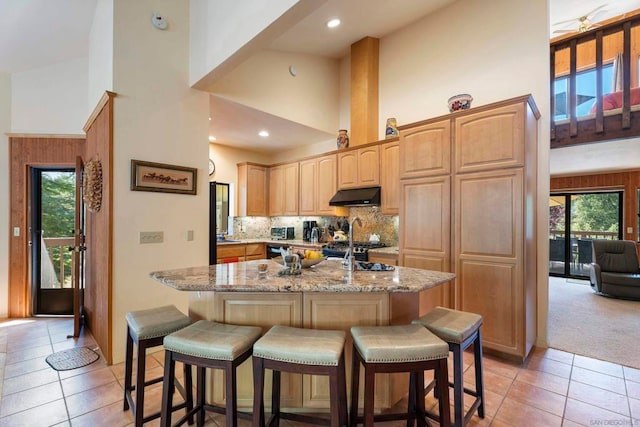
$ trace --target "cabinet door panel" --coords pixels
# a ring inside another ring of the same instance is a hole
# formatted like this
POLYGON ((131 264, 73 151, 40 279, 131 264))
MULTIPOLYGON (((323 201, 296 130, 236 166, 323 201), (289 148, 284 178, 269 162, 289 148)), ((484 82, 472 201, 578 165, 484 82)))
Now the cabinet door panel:
MULTIPOLYGON (((301 216, 306 215, 316 215, 318 212, 317 204, 318 194, 318 162, 315 158, 310 160, 302 161, 299 164, 299 213, 301 216)), ((335 174, 334 176, 334 183, 335 181, 335 174)))
POLYGON ((399 162, 400 150, 398 142, 383 144, 380 148, 380 173, 381 195, 381 213, 389 215, 397 215, 399 212, 400 197, 399 172, 399 162))
MULTIPOLYGON (((349 332, 350 326, 384 326, 388 324, 389 312, 389 294, 371 294, 367 295, 360 293, 353 294, 347 293, 341 294, 339 299, 332 294, 314 293, 304 294, 304 328, 342 330, 346 331, 345 357, 347 361, 351 361, 352 342, 349 332)), ((304 407, 315 408, 329 408, 329 384, 327 376, 314 376, 304 375, 303 380, 303 391, 304 407)), ((388 407, 395 402, 390 402, 387 380, 376 381, 376 406, 388 407)), ((347 375, 347 390, 350 391, 351 364, 347 363, 346 367, 347 375)), ((361 377, 361 385, 365 381, 361 377)))
POLYGON ((525 146, 524 148, 525 104, 520 103, 464 116, 455 120, 455 128, 456 172, 472 172, 491 169, 520 166, 524 166, 525 146))
POLYGON ((358 150, 358 186, 376 186, 380 184, 379 169, 379 146, 375 146, 361 149, 358 150))
POLYGON ((403 250, 416 250, 438 255, 444 259, 449 259, 450 241, 450 177, 423 178, 403 180, 401 184, 401 210, 400 220, 402 224, 400 239, 400 245, 403 250))
POLYGON ((404 130, 400 134, 400 178, 407 178, 423 176, 443 175, 449 174, 451 170, 451 127, 450 120, 442 121, 404 130))
POLYGON ((340 153, 337 155, 338 163, 338 184, 339 188, 352 188, 358 186, 358 159, 357 150, 353 150, 345 153, 340 153))
POLYGON ((335 194, 337 190, 337 176, 338 172, 337 157, 335 154, 333 155, 324 156, 317 159, 318 180, 317 211, 318 215, 344 215, 344 208, 336 208, 329 205, 329 201, 335 194))
MULTIPOLYGON (((261 326, 265 333, 272 325, 283 325, 295 327, 302 327, 302 294, 298 294, 250 293, 221 292, 214 295, 215 321, 232 324, 261 326)), ((251 359, 249 359, 238 368, 237 375, 237 395, 239 407, 251 408, 253 403, 253 381, 251 359)), ((301 389, 302 379, 300 374, 283 373, 281 379, 281 402, 284 407, 300 407, 302 403, 302 394, 301 389)), ((213 392, 214 401, 221 402, 225 400, 223 375, 221 371, 214 370, 213 392)), ((270 402, 271 376, 267 374, 265 384, 265 393, 267 401, 270 402)))
POLYGON ((297 162, 289 164, 283 166, 284 171, 283 178, 284 183, 283 206, 283 215, 298 215, 299 187, 299 166, 297 162))

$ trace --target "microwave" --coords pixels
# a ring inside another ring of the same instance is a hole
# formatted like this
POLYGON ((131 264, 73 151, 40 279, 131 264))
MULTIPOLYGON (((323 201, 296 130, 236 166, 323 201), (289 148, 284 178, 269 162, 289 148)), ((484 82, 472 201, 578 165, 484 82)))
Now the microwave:
POLYGON ((295 238, 294 227, 271 227, 271 238, 275 240, 292 240, 295 238))

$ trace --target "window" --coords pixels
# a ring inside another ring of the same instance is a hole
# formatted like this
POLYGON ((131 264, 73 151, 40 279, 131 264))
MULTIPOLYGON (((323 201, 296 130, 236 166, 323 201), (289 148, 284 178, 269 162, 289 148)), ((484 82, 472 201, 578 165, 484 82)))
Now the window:
MULTIPOLYGON (((592 68, 576 74, 576 83, 577 101, 576 116, 579 117, 589 115, 592 107, 595 103, 596 97, 596 69, 592 68)), ((555 78, 554 86, 555 102, 554 120, 569 119, 569 98, 567 95, 569 91, 569 76, 555 78)), ((603 93, 607 93, 611 90, 607 86, 607 82, 612 82, 613 67, 613 63, 603 65, 602 73, 603 87, 603 93)))

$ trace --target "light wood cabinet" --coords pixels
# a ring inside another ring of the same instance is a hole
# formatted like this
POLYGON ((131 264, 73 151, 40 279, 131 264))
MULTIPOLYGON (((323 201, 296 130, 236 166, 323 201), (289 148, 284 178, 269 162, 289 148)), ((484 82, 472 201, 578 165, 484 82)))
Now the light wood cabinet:
MULTIPOLYGON (((280 325, 295 327, 302 327, 302 294, 298 293, 285 294, 281 293, 260 293, 216 292, 213 296, 213 320, 219 322, 240 325, 261 326, 265 334, 271 326, 280 325)), ((302 376, 298 374, 283 373, 281 377, 281 403, 283 407, 302 407, 302 376)), ((238 406, 251 408, 253 403, 253 380, 251 358, 237 368, 237 392, 238 406)), ((220 403, 225 401, 223 374, 220 370, 213 370, 213 400, 220 403)), ((267 375, 265 379, 265 393, 266 401, 270 403, 271 389, 271 375, 267 375)))
POLYGON ((532 347, 536 337, 536 244, 533 231, 536 225, 536 213, 531 200, 536 200, 537 121, 540 115, 529 95, 453 114, 400 129, 400 164, 401 186, 399 222, 400 265, 456 272, 456 278, 452 293, 440 295, 441 301, 461 310, 483 315, 483 345, 487 348, 524 359, 532 347))
POLYGON ((226 262, 236 262, 260 259, 266 259, 265 243, 249 243, 245 244, 241 243, 235 243, 230 245, 226 244, 217 245, 216 251, 217 259, 216 263, 219 264, 226 262))
POLYGON ((400 132, 400 160, 399 165, 401 178, 441 175, 445 175, 451 173, 451 119, 445 119, 410 128, 400 132))
POLYGON ((335 154, 331 154, 301 161, 299 163, 300 188, 299 189, 299 215, 303 216, 307 215, 337 216, 335 215, 348 215, 347 209, 330 206, 329 201, 335 194, 337 190, 337 158, 335 154))
POLYGON ((399 213, 400 195, 399 173, 400 151, 399 141, 385 143, 380 146, 380 174, 381 196, 381 213, 388 215, 396 215, 399 213))
POLYGON ((338 186, 340 189, 376 186, 380 185, 379 162, 379 144, 366 147, 337 153, 338 165, 338 186))
POLYGON ((395 266, 399 265, 398 262, 398 254, 380 253, 375 253, 370 251, 368 255, 368 261, 374 263, 380 263, 395 266))
POLYGON ((297 162, 271 167, 269 171, 269 215, 273 216, 288 215, 298 215, 299 187, 299 164, 297 162))
POLYGON ((267 202, 268 192, 267 166, 251 163, 238 163, 237 190, 237 208, 238 216, 267 216, 268 212, 268 206, 267 202))

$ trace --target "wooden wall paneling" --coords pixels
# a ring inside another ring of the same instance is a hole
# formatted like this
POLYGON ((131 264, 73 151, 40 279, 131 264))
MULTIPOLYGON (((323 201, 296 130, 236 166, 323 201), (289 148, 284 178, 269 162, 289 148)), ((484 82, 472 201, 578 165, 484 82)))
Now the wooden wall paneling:
POLYGON ((85 140, 83 136, 72 137, 68 136, 61 137, 36 135, 21 135, 9 134, 10 154, 10 214, 9 265, 9 317, 21 318, 30 316, 32 312, 31 301, 31 292, 29 284, 29 253, 28 212, 29 206, 28 193, 29 169, 33 166, 54 166, 75 168, 75 157, 83 154, 85 147, 85 140), (20 227, 20 236, 13 236, 14 227, 20 227))
POLYGON ((84 296, 85 321, 108 364, 112 363, 112 276, 113 232, 113 182, 112 178, 113 152, 113 99, 116 94, 106 91, 84 128, 87 135, 85 162, 94 159, 101 160, 103 177, 102 191, 102 204, 99 212, 87 212, 86 221, 86 272, 84 296))

